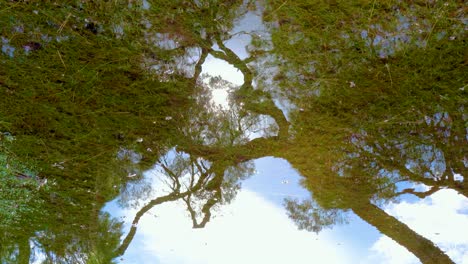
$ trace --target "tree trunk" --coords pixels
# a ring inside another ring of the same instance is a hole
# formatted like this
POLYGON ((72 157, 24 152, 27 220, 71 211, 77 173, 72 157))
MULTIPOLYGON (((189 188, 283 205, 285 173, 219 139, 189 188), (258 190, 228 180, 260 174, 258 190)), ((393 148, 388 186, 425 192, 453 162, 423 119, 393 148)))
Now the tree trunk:
POLYGON ((406 225, 395 218, 386 213, 378 207, 368 202, 359 206, 353 206, 352 210, 363 220, 377 228, 382 233, 395 241, 415 255, 423 263, 454 263, 451 259, 432 242, 415 232, 406 225))

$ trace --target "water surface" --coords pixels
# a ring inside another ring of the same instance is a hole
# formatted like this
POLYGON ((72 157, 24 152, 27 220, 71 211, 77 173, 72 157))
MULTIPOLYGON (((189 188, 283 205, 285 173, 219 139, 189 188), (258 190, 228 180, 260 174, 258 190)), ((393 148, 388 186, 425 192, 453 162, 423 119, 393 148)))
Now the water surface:
POLYGON ((468 263, 468 203, 466 185, 468 133, 466 103, 466 21, 463 3, 420 3, 325 1, 183 1, 142 1, 83 1, 27 3, 10 1, 0 4, 1 45, 0 64, 0 263, 421 263, 468 263))

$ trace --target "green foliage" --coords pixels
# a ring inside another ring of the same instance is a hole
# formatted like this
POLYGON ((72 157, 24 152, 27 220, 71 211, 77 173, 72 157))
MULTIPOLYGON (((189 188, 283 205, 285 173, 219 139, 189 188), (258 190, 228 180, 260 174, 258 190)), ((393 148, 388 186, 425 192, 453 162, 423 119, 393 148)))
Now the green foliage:
MULTIPOLYGON (((104 203, 117 195, 121 185, 128 181, 127 175, 134 171, 140 172, 151 166, 158 157, 160 149, 165 149, 174 138, 174 125, 166 120, 166 116, 177 116, 178 108, 189 102, 186 98, 190 92, 186 85, 192 82, 182 75, 174 75, 169 82, 160 81, 156 74, 143 67, 148 46, 141 26, 143 9, 136 5, 129 9, 127 1, 72 1, 57 3, 53 1, 29 2, 7 2, 0 3, 0 33, 2 40, 0 46, 10 50, 0 53, 0 131, 7 131, 15 135, 16 139, 1 148, 0 215, 2 249, 27 240, 28 236, 37 238, 39 230, 53 237, 56 241, 40 243, 44 248, 62 256, 69 245, 88 240, 95 232, 95 225, 100 222, 97 213, 104 203), (117 156, 122 148, 145 154, 139 165, 117 156), (37 187, 41 184, 39 177, 53 183, 46 191, 37 187), (25 170, 33 160, 36 175, 25 170), (18 179, 19 173, 35 179, 18 179), (123 34, 115 30, 119 25, 123 28, 123 34)), ((118 234, 111 245, 101 245, 92 251, 101 262, 108 263, 110 256, 103 258, 102 253, 107 248, 108 254, 118 242, 118 234)), ((156 58, 165 52, 153 49, 156 58)), ((92 252, 89 246, 86 251, 92 252)))
MULTIPOLYGON (((186 203, 203 204, 203 227, 211 217, 210 210, 219 201, 227 203, 235 197, 242 181, 254 171, 249 160, 265 156, 285 157, 305 178, 304 183, 313 193, 314 201, 286 201, 287 208, 300 227, 317 232, 326 227, 343 222, 343 211, 374 202, 387 201, 397 195, 395 183, 403 178, 422 181, 430 163, 428 151, 435 160, 442 152, 446 160, 446 173, 462 171, 466 166, 460 163, 466 152, 454 146, 466 146, 466 46, 464 40, 463 7, 458 3, 408 1, 334 0, 266 1, 263 19, 269 23, 272 40, 253 35, 249 48, 251 57, 243 61, 224 45, 238 17, 253 6, 253 1, 150 1, 146 7, 142 1, 3 1, 0 5, 1 46, 0 61, 0 130, 15 134, 16 140, 3 136, 0 148, 0 216, 4 224, 0 234, 7 234, 34 215, 35 222, 25 228, 22 236, 3 236, 0 243, 7 245, 1 255, 14 256, 16 244, 28 245, 31 236, 52 256, 47 261, 55 263, 68 262, 109 263, 116 247, 123 253, 131 239, 118 247, 120 225, 98 213, 103 204, 117 195, 124 183, 135 181, 166 152, 176 146, 186 152, 190 160, 183 160, 168 169, 180 173, 170 174, 175 194, 160 202, 172 200, 180 194, 179 176, 192 174, 189 186, 195 187, 195 176, 205 180, 196 186, 197 193, 187 195, 186 203), (199 84, 201 66, 208 54, 225 60, 242 72, 246 81, 239 89, 216 77, 207 84, 199 84), (255 128, 261 114, 276 120, 278 135, 251 140, 246 132, 255 128), (210 102, 210 89, 227 86, 232 90, 230 110, 217 109, 210 102), (295 106, 288 120, 272 99, 278 94, 284 95, 295 106), (268 65, 274 68, 274 80, 259 80, 255 89, 252 80, 268 65), (48 178, 55 183, 44 190, 38 178, 48 178), (199 61, 194 63, 193 53, 201 51, 199 61), (419 162, 411 171, 404 165, 419 162), (201 159, 212 165, 207 169, 201 159), (40 168, 33 173, 27 168, 40 168), (214 41, 219 49, 213 50, 214 41)), ((136 205, 133 194, 144 196, 150 190, 129 191, 122 204, 136 205)), ((158 201, 142 208, 140 216, 158 201)))
MULTIPOLYGON (((454 2, 436 2, 424 5, 418 2, 384 1, 269 1, 264 17, 271 22, 273 52, 283 67, 278 70, 274 81, 282 90, 283 94, 304 111, 294 114, 295 132, 299 135, 314 131, 323 131, 333 140, 340 137, 344 140, 354 134, 366 133, 377 138, 383 134, 394 138, 417 134, 432 134, 433 126, 426 125, 424 120, 438 113, 447 113, 450 118, 451 139, 466 143, 466 122, 463 117, 466 113, 466 50, 463 14, 463 6, 454 2)), ((435 138, 428 135, 427 140, 435 138)))
POLYGON ((14 140, 13 136, 6 133, 0 135, 0 225, 0 229, 15 227, 18 232, 21 228, 29 219, 37 217, 42 213, 40 209, 44 202, 41 198, 40 192, 45 191, 48 187, 37 177, 37 173, 31 170, 35 165, 22 163, 9 151, 8 146, 14 140))
POLYGON ((326 228, 330 228, 337 224, 342 224, 347 223, 346 215, 343 214, 343 212, 337 209, 324 209, 320 206, 316 204, 313 200, 307 200, 299 201, 296 199, 285 199, 284 204, 289 216, 297 225, 300 230, 304 229, 305 230, 314 232, 318 233, 326 228))
MULTIPOLYGON (((0 9, 9 9, 8 16, 1 15, 2 35, 16 49, 13 57, 3 57, 0 72, 2 129, 18 135, 13 147, 17 156, 24 161, 32 157, 39 162, 44 174, 50 177, 60 174, 57 180, 60 186, 62 179, 75 178, 73 174, 82 173, 87 178, 94 178, 103 185, 97 189, 101 193, 112 193, 112 186, 119 183, 114 177, 105 177, 118 163, 115 157, 119 147, 146 149, 150 147, 155 150, 166 145, 161 142, 171 140, 165 117, 173 114, 172 105, 186 96, 187 79, 175 76, 172 82, 161 82, 141 68, 146 45, 138 26, 143 11, 138 5, 128 9, 126 1, 99 2, 87 1, 72 1, 58 5, 52 2, 22 4, 4 3, 0 9), (122 36, 116 36, 113 28, 119 23, 131 23, 122 36), (146 140, 141 144, 133 144, 141 136, 146 140)), ((91 180, 84 188, 95 188, 91 180)))
MULTIPOLYGON (((414 56, 445 50, 460 54, 463 50, 464 25, 462 13, 463 7, 454 3, 445 3, 439 2, 428 5, 421 5, 417 3, 394 1, 296 1, 282 5, 283 1, 271 1, 265 16, 272 20, 272 40, 275 52, 284 67, 276 77, 277 81, 289 97, 293 98, 299 94, 301 98, 328 93, 332 99, 335 95, 347 98, 355 98, 367 103, 367 96, 374 96, 374 100, 381 99, 377 96, 388 96, 399 93, 411 86, 402 86, 397 82, 402 80, 392 71, 400 69, 408 72, 402 72, 402 76, 418 84, 412 91, 429 82, 405 75, 414 71, 414 63, 428 63, 419 68, 419 77, 432 76, 434 72, 445 73, 447 69, 429 68, 430 63, 414 56), (419 48, 419 55, 413 53, 419 48)), ((451 67, 453 62, 444 57, 444 60, 438 60, 435 66, 451 67)), ((346 103, 339 97, 334 102, 346 103)))
MULTIPOLYGON (((16 165, 27 164, 33 160, 40 176, 54 183, 46 193, 34 194, 35 186, 24 181, 18 182, 14 173, 8 172, 11 181, 1 181, 5 186, 14 187, 11 192, 3 192, 9 197, 1 201, 10 207, 12 199, 29 206, 19 209, 37 210, 30 202, 45 200, 37 208, 44 216, 34 216, 35 221, 24 229, 25 236, 3 236, 2 247, 13 249, 15 243, 23 243, 29 236, 39 239, 45 250, 57 255, 58 261, 66 255, 77 253, 66 251, 77 243, 82 243, 94 235, 96 223, 101 221, 97 213, 104 203, 117 195, 121 186, 132 179, 127 175, 139 174, 154 164, 160 154, 180 140, 178 126, 183 127, 188 121, 182 116, 194 101, 188 98, 193 94, 194 81, 181 70, 165 71, 185 57, 186 49, 197 47, 207 47, 213 32, 222 27, 227 32, 237 14, 235 6, 242 3, 218 3, 211 1, 203 1, 197 4, 186 1, 172 2, 150 1, 149 10, 139 1, 34 1, 23 2, 5 1, 0 3, 0 48, 0 130, 15 134, 16 138, 9 146, 4 162, 11 164, 13 156, 16 165), (155 45, 156 40, 164 36, 175 36, 178 44, 172 49, 155 45), (136 162, 118 155, 122 152, 137 153, 141 158, 136 162), (55 241, 49 241, 35 232, 49 234, 55 241), (224 27, 220 23, 221 19, 227 19, 224 27), (182 11, 186 12, 186 16, 179 16, 182 11)), ((108 263, 114 245, 101 246, 96 242, 84 250, 91 253, 89 261, 108 263)), ((1 234, 14 234, 12 221, 28 221, 33 217, 21 215, 10 219, 1 234)), ((2 207, 2 214, 9 207, 2 207)))
POLYGON ((378 204, 389 200, 398 195, 395 183, 402 180, 421 181, 429 185, 446 184, 466 194, 462 184, 454 183, 453 173, 465 174, 466 166, 463 162, 467 143, 466 102, 466 82, 467 78, 465 28, 463 14, 464 4, 453 2, 433 2, 423 4, 417 1, 268 1, 263 18, 268 21, 272 33, 271 42, 271 52, 276 60, 274 85, 281 89, 281 94, 297 107, 291 116, 294 145, 301 145, 283 154, 306 179, 304 183, 313 193, 318 205, 325 209, 343 208, 355 208, 365 201, 371 201, 378 204), (437 164, 444 171, 436 173, 428 164, 437 164), (434 183, 429 178, 440 180, 438 173, 442 174, 445 183, 434 183), (412 169, 405 168, 411 163, 412 169))

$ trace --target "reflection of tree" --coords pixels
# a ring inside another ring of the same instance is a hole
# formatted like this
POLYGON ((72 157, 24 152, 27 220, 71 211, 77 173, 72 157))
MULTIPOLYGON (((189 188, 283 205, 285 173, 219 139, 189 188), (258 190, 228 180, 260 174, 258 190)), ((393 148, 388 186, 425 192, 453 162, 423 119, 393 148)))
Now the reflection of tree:
MULTIPOLYGON (((150 210, 161 204, 178 200, 182 200, 186 205, 193 224, 193 228, 203 228, 210 221, 214 207, 218 205, 230 203, 240 188, 240 181, 252 174, 253 169, 250 163, 234 164, 221 160, 214 162, 210 162, 202 158, 182 153, 178 153, 172 158, 163 157, 157 164, 157 168, 159 168, 162 175, 160 180, 170 189, 168 194, 161 196, 150 201, 137 212, 134 218, 129 232, 123 241, 120 247, 115 252, 116 256, 123 255, 136 234, 137 226, 141 218, 150 210)), ((168 155, 175 154, 170 152, 168 155)))
MULTIPOLYGON (((416 117, 407 115, 408 110, 393 116, 399 119, 410 118, 401 123, 400 132, 394 129, 388 130, 378 125, 393 114, 383 110, 402 111, 400 106, 388 108, 408 96, 402 89, 412 83, 404 80, 408 67, 419 68, 422 72, 428 64, 410 65, 402 65, 411 61, 420 61, 421 55, 417 48, 407 49, 405 54, 373 47, 375 53, 369 53, 364 63, 341 65, 337 60, 354 58, 352 52, 362 53, 363 47, 355 48, 344 40, 340 40, 347 50, 335 50, 337 56, 329 55, 328 51, 334 48, 322 43, 318 55, 329 61, 311 61, 317 64, 317 73, 322 75, 319 80, 328 83, 313 93, 301 91, 292 94, 292 101, 302 107, 301 111, 292 114, 292 128, 283 114, 275 105, 270 94, 252 86, 253 72, 246 64, 256 58, 252 57, 241 60, 223 44, 223 40, 215 35, 214 39, 220 50, 214 51, 208 50, 214 56, 230 63, 244 74, 244 84, 232 94, 235 102, 251 113, 264 114, 273 118, 280 129, 277 136, 253 139, 233 146, 224 146, 202 141, 179 142, 179 148, 189 154, 199 156, 212 162, 227 161, 236 164, 265 156, 273 156, 285 158, 306 178, 305 184, 314 194, 314 203, 296 203, 290 200, 287 205, 292 217, 296 217, 301 227, 316 230, 340 221, 340 210, 352 210, 363 219, 408 249, 424 262, 451 262, 447 256, 430 241, 416 233, 375 205, 386 201, 399 195, 395 184, 408 179, 435 185, 435 181, 424 181, 424 177, 415 172, 409 175, 392 167, 382 167, 383 163, 374 161, 378 154, 383 156, 385 161, 390 157, 377 151, 381 149, 388 150, 384 145, 377 145, 377 141, 361 141, 370 136, 391 142, 397 146, 402 145, 394 139, 413 132, 407 130, 407 123, 416 117), (378 81, 385 72, 389 80, 378 81), (376 78, 374 85, 364 78, 376 78), (379 63, 388 61, 391 56, 392 65, 379 63), (377 73, 367 74, 370 68, 377 73), (383 58, 375 60, 376 54, 383 58), (363 85, 362 90, 355 84, 363 85), (335 63, 331 69, 326 69, 335 63)), ((304 63, 304 56, 290 58, 286 56, 295 51, 288 46, 283 50, 277 46, 275 52, 284 59, 289 59, 288 74, 304 63)), ((318 86, 313 75, 300 80, 302 89, 318 86)), ((283 77, 281 70, 277 76, 283 87, 291 86, 290 79, 283 77)), ((438 51, 425 49, 425 59, 438 56, 438 51)), ((426 135, 421 137, 437 141, 437 137, 426 135)), ((191 197, 186 197, 186 203, 191 209, 191 197)), ((404 167, 410 162, 400 162, 394 161, 404 167)), ((443 72, 448 70, 444 64, 439 70, 443 72)), ((391 14, 385 14, 384 19, 391 19, 391 14)), ((412 45, 420 40, 416 35, 412 45)), ((457 139, 465 140, 462 133, 457 139)), ((288 30, 277 34, 290 34, 288 30)), ((200 209, 211 207, 209 203, 200 209)), ((413 192, 409 188, 404 193, 413 192)), ((282 6, 275 9, 283 11, 282 6)), ((280 44, 291 43, 286 40, 280 44)), ((298 69, 295 74, 302 74, 298 69)), ((454 187, 445 183, 441 185, 454 187)), ((196 214, 191 210, 192 217, 196 214)), ((460 155, 454 159, 460 160, 460 155)), ((309 47, 305 44, 302 49, 309 47)), ((416 93, 418 89, 411 89, 416 93)))
POLYGON ((466 174, 466 103, 465 96, 466 63, 460 55, 464 44, 457 40, 464 37, 462 21, 459 16, 463 9, 459 4, 436 3, 432 8, 411 2, 398 4, 398 13, 385 2, 374 8, 363 5, 349 5, 342 0, 332 4, 315 1, 317 8, 311 11, 302 3, 283 6, 276 12, 281 3, 277 1, 269 1, 265 17, 272 22, 273 53, 286 67, 280 68, 275 77, 275 84, 283 90, 283 94, 299 107, 303 107, 307 115, 316 115, 311 126, 327 128, 335 121, 336 127, 349 131, 348 137, 356 148, 348 150, 359 156, 354 159, 358 165, 364 158, 368 164, 375 163, 373 169, 383 169, 389 174, 396 170, 400 175, 400 180, 409 179, 430 185, 447 186, 467 195, 462 181, 455 181, 455 174, 466 174), (315 27, 307 26, 312 16, 315 27), (368 20, 369 16, 379 16, 368 20), (426 31, 432 27, 429 35, 426 31))
MULTIPOLYGON (((142 20, 160 26, 160 20, 148 21, 145 11, 137 4, 129 6, 127 1, 100 2, 96 1, 81 1, 62 3, 40 3, 2 1, 0 4, 1 46, 7 45, 11 53, 1 53, 0 82, 0 131, 7 131, 16 137, 9 151, 22 163, 30 164, 33 159, 41 177, 48 179, 49 188, 36 199, 40 209, 26 210, 17 224, 1 225, 1 257, 25 263, 34 252, 30 247, 30 241, 41 239, 37 247, 44 248, 51 262, 84 262, 95 255, 96 245, 89 242, 95 240, 96 228, 101 222, 99 211, 103 204, 117 195, 120 186, 153 164, 160 151, 171 143, 174 128, 166 117, 173 116, 187 103, 188 87, 192 81, 184 75, 173 74, 170 82, 162 82, 162 76, 151 74, 142 69, 142 63, 154 45, 147 43, 147 38, 140 28, 142 20), (121 151, 139 154, 138 162, 118 158, 121 151), (43 233, 54 239, 50 241, 39 235, 43 233)), ((116 247, 114 241, 119 237, 111 236, 108 248, 116 247)), ((158 50, 156 56, 160 59, 169 52, 158 50)), ((116 231, 108 227, 112 235, 116 231)), ((27 186, 23 184, 16 191, 27 186)))
MULTIPOLYGON (((314 194, 317 205, 287 203, 291 218, 295 217, 301 227, 317 231, 328 225, 341 221, 342 214, 339 210, 346 210, 350 209, 367 222, 409 250, 424 262, 434 261, 442 263, 451 262, 449 258, 430 241, 416 233, 395 218, 390 216, 369 201, 377 202, 396 196, 394 184, 402 179, 384 171, 373 163, 357 164, 356 154, 347 154, 341 148, 351 149, 342 138, 343 131, 348 132, 339 127, 330 130, 328 135, 315 133, 322 133, 322 128, 316 128, 308 129, 307 125, 315 121, 310 118, 316 116, 305 113, 295 119, 294 128, 297 132, 292 140, 289 136, 288 129, 289 125, 280 111, 271 100, 264 100, 260 105, 256 99, 262 98, 262 92, 257 92, 250 86, 245 84, 239 90, 250 96, 238 99, 254 112, 259 108, 261 113, 268 113, 269 109, 276 109, 271 115, 279 126, 279 136, 251 140, 243 144, 227 148, 213 144, 207 145, 194 142, 187 146, 179 146, 185 151, 205 158, 213 162, 218 161, 243 162, 265 156, 273 156, 285 158, 306 178, 306 185, 314 194)), ((233 62, 239 63, 238 59, 227 56, 223 59, 233 62)), ((247 71, 246 67, 242 70, 247 71)))
MULTIPOLYGON (((46 230, 38 232, 34 237, 24 236, 14 238, 16 243, 9 248, 11 241, 5 240, 10 238, 3 238, 0 240, 1 246, 0 261, 3 263, 31 263, 37 261, 41 263, 110 263, 113 257, 113 253, 112 249, 116 247, 119 241, 121 224, 110 218, 110 216, 105 214, 101 214, 93 230, 86 232, 87 236, 79 238, 75 236, 73 241, 65 241, 52 230, 46 230)), ((84 226, 73 226, 79 230, 85 232, 84 226)))
POLYGON ((285 205, 286 209, 290 218, 293 219, 298 226, 299 229, 304 229, 308 231, 319 232, 324 228, 332 226, 336 224, 345 223, 346 219, 343 214, 342 210, 332 209, 325 209, 318 205, 312 200, 307 200, 299 201, 295 199, 285 199, 285 205))
POLYGON ((182 141, 196 141, 211 145, 215 144, 219 146, 231 147, 246 142, 249 136, 249 132, 254 131, 262 118, 257 114, 248 112, 241 106, 237 105, 229 101, 229 107, 225 108, 212 102, 212 98, 211 91, 218 86, 235 91, 238 87, 222 79, 218 76, 214 76, 204 75, 194 88, 194 95, 196 104, 192 105, 190 111, 184 117, 189 125, 179 128, 184 137, 182 141), (186 137, 191 140, 185 140, 186 137))
MULTIPOLYGON (((463 45, 447 38, 436 38, 436 34, 460 34, 460 21, 452 16, 461 9, 459 5, 447 5, 436 12, 419 5, 401 4, 402 11, 397 15, 383 4, 377 8, 369 9, 365 6, 350 6, 339 0, 334 7, 326 3, 316 3, 318 7, 311 11, 300 3, 282 6, 278 1, 271 1, 270 13, 266 12, 266 18, 276 17, 273 30, 274 53, 286 67, 280 69, 275 77, 275 83, 284 90, 283 94, 302 109, 293 114, 293 132, 297 143, 316 145, 310 151, 309 160, 301 159, 299 155, 286 158, 307 178, 306 183, 318 204, 326 209, 350 209, 366 221, 408 249, 424 262, 437 263, 451 262, 446 255, 427 240, 376 206, 403 193, 412 193, 421 197, 428 195, 443 187, 452 188, 467 196, 462 182, 453 180, 455 173, 466 174, 466 130, 465 105, 467 101, 463 99, 464 75, 463 59, 457 55, 463 49, 463 45), (438 27, 428 36, 420 33, 425 30, 410 29, 422 19, 420 14, 428 14, 432 21, 425 25, 447 23, 452 27, 438 27), (409 188, 399 192, 396 187, 396 183, 408 180, 434 186, 426 193, 415 192, 409 188), (367 17, 368 12, 378 15, 379 19, 361 20, 361 16, 367 17), (407 19, 416 21, 407 27, 400 24, 407 19), (446 21, 437 20, 442 13, 446 15, 446 21), (313 20, 317 27, 305 26, 313 20), (427 41, 430 45, 418 48, 427 41), (352 13, 356 16, 345 15, 352 13)), ((312 214, 298 214, 299 205, 294 208, 299 224, 315 224, 318 218, 312 214)))
MULTIPOLYGON (((47 177, 54 184, 44 198, 43 216, 31 215, 35 221, 24 228, 24 236, 13 237, 8 230, 1 230, 6 234, 2 249, 14 250, 17 245, 27 245, 28 238, 36 238, 37 232, 45 230, 59 242, 49 251, 52 256, 74 255, 66 246, 84 242, 99 220, 98 212, 103 203, 116 195, 122 183, 141 180, 141 171, 151 166, 164 150, 172 147, 178 135, 175 125, 190 127, 192 120, 184 119, 183 114, 191 102, 188 98, 196 94, 202 65, 211 49, 213 34, 224 35, 232 28, 234 19, 248 9, 240 2, 203 1, 195 3, 183 1, 168 2, 148 1, 149 9, 137 1, 117 1, 102 3, 94 1, 79 1, 75 4, 63 3, 59 8, 53 3, 38 5, 28 3, 0 2, 0 10, 8 10, 8 14, 1 12, 0 21, 2 28, 2 64, 0 68, 1 102, 1 131, 8 131, 18 137, 13 148, 18 156, 26 161, 33 157, 38 161, 42 177, 47 177), (132 159, 134 153, 139 159, 132 159)), ((226 202, 235 195, 235 179, 230 188, 221 188, 229 177, 221 174, 230 165, 217 163, 207 175, 205 184, 218 196, 224 193, 226 202)), ((190 197, 191 208, 203 204, 210 208, 214 198, 194 195, 190 197)), ((220 123, 223 129, 227 123, 219 116, 211 114, 207 122, 220 123)), ((229 142, 233 143, 241 137, 232 126, 229 142)), ((126 188, 127 194, 144 195, 126 188)), ((27 256, 27 246, 20 254, 27 256)), ((220 143, 224 137, 212 138, 220 143)), ((201 188, 201 182, 193 187, 201 188)))
MULTIPOLYGON (((29 238, 36 238, 35 231, 44 231, 56 241, 39 238, 51 261, 82 261, 75 248, 91 253, 93 246, 84 246, 99 218, 98 210, 104 202, 116 196, 119 184, 140 178, 131 176, 153 165, 156 159, 170 192, 150 201, 137 212, 129 232, 120 246, 110 245, 104 255, 123 255, 135 235, 139 221, 148 211, 163 203, 180 200, 185 203, 195 228, 205 227, 216 206, 231 201, 240 187, 239 181, 252 173, 250 161, 265 156, 281 157, 289 161, 305 179, 304 184, 313 194, 314 200, 301 202, 287 201, 286 206, 301 228, 316 231, 342 221, 343 211, 350 210, 413 253, 424 262, 450 263, 448 257, 428 240, 413 231, 377 206, 403 193, 413 193, 422 197, 447 186, 465 194, 464 182, 455 181, 455 173, 466 173, 466 119, 464 95, 464 80, 463 46, 456 26, 447 30, 438 26, 457 24, 458 5, 440 6, 436 14, 417 3, 401 3, 402 18, 412 19, 420 13, 437 22, 432 25, 430 33, 400 32, 394 7, 386 3, 369 6, 350 5, 347 1, 313 1, 309 3, 272 1, 265 8, 264 19, 272 22, 271 51, 263 51, 265 41, 253 36, 250 56, 242 60, 224 44, 237 16, 246 12, 249 5, 239 2, 195 1, 152 1, 150 10, 144 11, 136 5, 124 10, 118 5, 90 1, 80 7, 68 6, 58 11, 48 4, 42 8, 10 2, 0 4, 0 10, 12 10, 11 18, 1 17, 7 36, 10 29, 14 37, 8 45, 35 47, 30 54, 16 53, 25 63, 15 59, 2 60, 0 74, 1 94, 2 129, 18 135, 16 146, 19 158, 35 157, 43 163, 43 174, 56 180, 58 187, 52 189, 46 210, 51 215, 1 249, 5 259, 27 259, 30 254, 29 238), (228 85, 214 76, 208 85, 200 80, 201 67, 208 55, 227 61, 243 73, 245 82, 239 87, 232 87, 230 110, 220 109, 210 103, 209 90, 212 86, 228 85), (280 60, 272 87, 252 85, 257 72, 255 60, 280 60), (278 128, 278 135, 251 139, 245 134, 257 121, 260 115, 272 117, 278 128), (290 123, 276 105, 271 91, 277 87, 298 109, 291 109, 290 123), (398 191, 395 184, 405 179, 434 186, 428 193, 417 193, 409 189, 398 191), (121 150, 142 155, 138 164, 130 164, 114 158, 121 150), (178 152, 175 158, 165 160, 161 153, 175 146, 178 152), (42 21, 39 16, 28 16, 33 11, 48 13, 53 21, 42 21), (23 31, 17 28, 19 20, 14 17, 24 17, 23 31), (452 34, 456 37, 450 42, 442 37, 452 34), (19 256, 14 256, 17 245, 19 256)), ((148 192, 133 193, 123 198, 122 204, 135 205, 132 195, 141 196, 148 192)))

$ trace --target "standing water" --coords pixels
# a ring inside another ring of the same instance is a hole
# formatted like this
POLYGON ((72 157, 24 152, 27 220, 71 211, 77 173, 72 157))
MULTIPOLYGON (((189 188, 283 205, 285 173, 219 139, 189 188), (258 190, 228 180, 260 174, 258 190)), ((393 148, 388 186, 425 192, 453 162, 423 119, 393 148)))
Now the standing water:
POLYGON ((76 1, 72 3, 36 3, 9 1, 0 2, 1 44, 0 73, 0 263, 358 263, 468 263, 468 203, 465 179, 467 167, 466 63, 462 55, 465 50, 466 21, 462 3, 353 3, 346 1, 141 1, 76 1))

